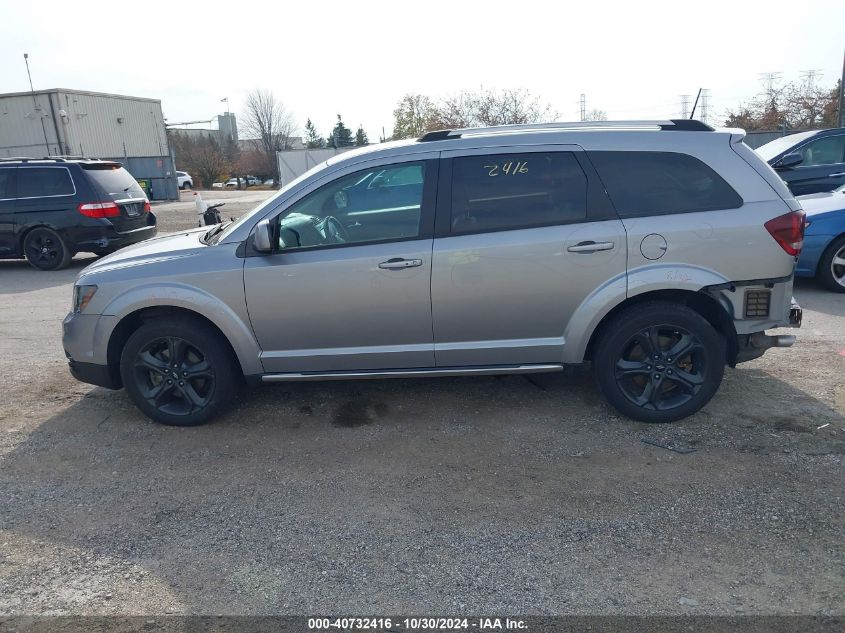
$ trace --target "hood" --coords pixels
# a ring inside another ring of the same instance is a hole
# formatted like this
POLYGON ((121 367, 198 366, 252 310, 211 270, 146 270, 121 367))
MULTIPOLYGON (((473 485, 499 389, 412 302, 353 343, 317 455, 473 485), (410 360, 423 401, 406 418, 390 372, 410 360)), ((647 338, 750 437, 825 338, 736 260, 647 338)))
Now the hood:
POLYGON ((840 189, 835 191, 804 195, 797 198, 801 205, 807 216, 811 216, 832 211, 837 211, 845 209, 845 190, 840 189))
POLYGON ((191 255, 198 251, 208 247, 199 240, 211 228, 206 226, 183 232, 157 237, 125 247, 91 264, 80 272, 80 277, 93 273, 97 273, 149 263, 154 261, 159 262, 191 255))

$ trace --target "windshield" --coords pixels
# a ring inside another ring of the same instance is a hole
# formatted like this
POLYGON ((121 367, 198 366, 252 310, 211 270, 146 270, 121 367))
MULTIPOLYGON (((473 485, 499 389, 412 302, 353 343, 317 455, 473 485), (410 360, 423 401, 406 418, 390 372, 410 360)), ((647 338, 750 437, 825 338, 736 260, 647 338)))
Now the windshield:
POLYGON ((761 146, 755 150, 764 160, 769 161, 778 155, 803 141, 816 133, 811 131, 797 134, 792 134, 775 139, 761 146))
POLYGON ((279 190, 277 193, 266 200, 253 210, 245 214, 227 226, 223 232, 216 236, 215 243, 223 241, 234 231, 255 216, 260 214, 268 207, 274 205, 276 200, 290 190, 298 185, 303 181, 320 171, 324 170, 328 165, 327 161, 319 164, 290 182, 279 190))

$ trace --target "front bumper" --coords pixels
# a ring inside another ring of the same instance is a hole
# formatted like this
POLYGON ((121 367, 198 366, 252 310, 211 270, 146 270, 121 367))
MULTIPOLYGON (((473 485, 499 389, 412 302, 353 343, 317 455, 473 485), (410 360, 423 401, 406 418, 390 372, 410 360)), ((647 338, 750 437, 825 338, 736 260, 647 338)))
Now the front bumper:
POLYGON ((79 381, 111 389, 121 389, 120 383, 116 380, 108 366, 91 363, 82 363, 69 358, 69 368, 71 375, 79 381))
POLYGON ((72 375, 80 381, 113 389, 120 388, 119 376, 108 366, 107 349, 109 336, 117 321, 117 316, 93 315, 70 312, 63 321, 63 334, 62 339, 64 351, 69 363, 69 369, 72 375))

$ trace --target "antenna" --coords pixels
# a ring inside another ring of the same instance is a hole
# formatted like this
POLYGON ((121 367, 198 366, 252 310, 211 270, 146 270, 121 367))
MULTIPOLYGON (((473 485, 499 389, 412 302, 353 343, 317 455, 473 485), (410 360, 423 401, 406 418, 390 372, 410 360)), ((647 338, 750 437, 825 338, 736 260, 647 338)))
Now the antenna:
POLYGON ((42 130, 48 157, 50 153, 49 144, 46 132, 46 127, 44 121, 44 115, 41 114, 41 109, 36 98, 28 62, 28 53, 23 54, 27 71, 34 107, 34 113, 40 118, 42 130))
POLYGON ((690 111, 689 119, 693 119, 696 108, 700 97, 702 92, 702 89, 700 88, 697 95, 691 112, 690 111))

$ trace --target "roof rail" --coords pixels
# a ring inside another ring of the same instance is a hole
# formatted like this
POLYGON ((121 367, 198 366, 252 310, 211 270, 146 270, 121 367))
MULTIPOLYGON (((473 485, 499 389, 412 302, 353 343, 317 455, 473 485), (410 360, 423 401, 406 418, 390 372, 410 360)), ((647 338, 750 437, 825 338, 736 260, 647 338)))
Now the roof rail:
POLYGON ((426 133, 417 141, 424 142, 462 138, 464 136, 503 134, 517 132, 523 132, 561 130, 595 130, 621 128, 628 129, 632 128, 655 129, 666 131, 714 131, 713 128, 698 120, 692 119, 671 119, 667 120, 594 121, 560 122, 508 125, 448 130, 439 130, 426 133))
POLYGON ((0 157, 0 162, 19 162, 42 161, 47 161, 66 162, 69 160, 101 160, 99 159, 92 159, 81 156, 69 155, 59 155, 55 156, 48 156, 40 158, 30 157, 0 157))

